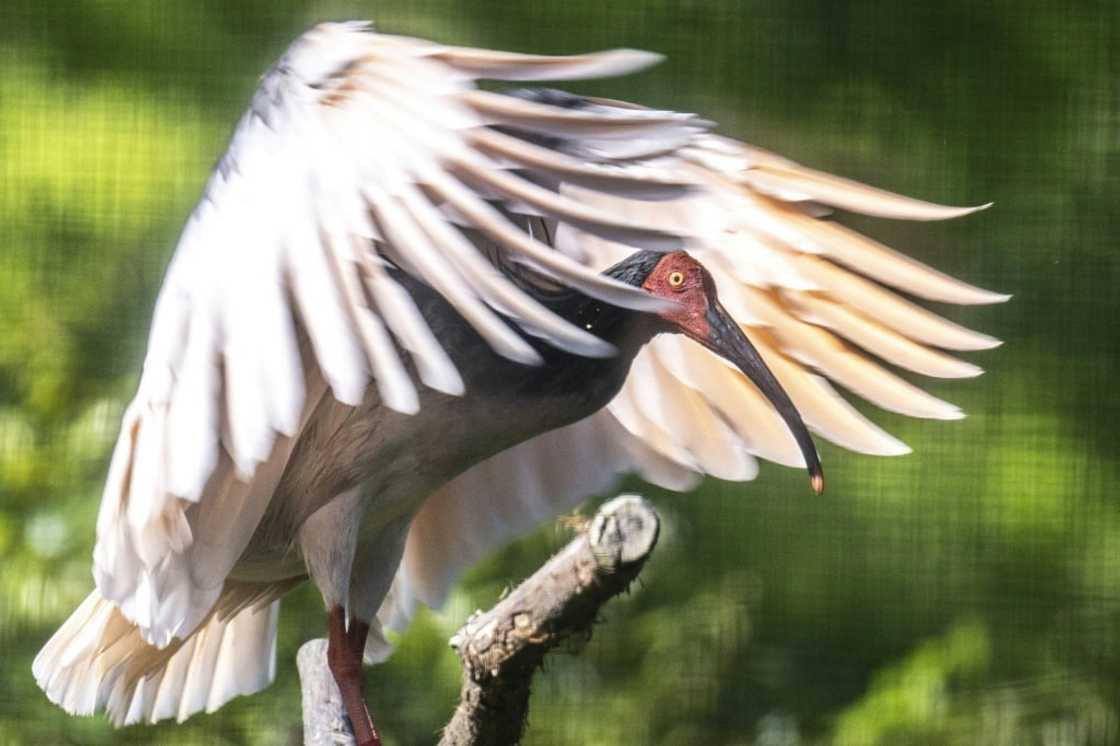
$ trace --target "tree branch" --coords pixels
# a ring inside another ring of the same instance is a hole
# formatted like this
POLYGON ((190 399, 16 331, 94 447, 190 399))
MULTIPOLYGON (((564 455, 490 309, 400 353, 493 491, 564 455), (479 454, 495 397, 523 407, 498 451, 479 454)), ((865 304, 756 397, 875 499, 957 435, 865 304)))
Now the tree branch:
POLYGON ((327 665, 327 654, 328 641, 324 639, 312 639, 303 644, 297 652, 297 667, 300 679, 303 720, 303 738, 305 746, 355 746, 356 742, 337 684, 327 665))
MULTIPOLYGON (((438 746, 504 746, 517 743, 523 734, 527 715, 531 680, 547 652, 568 639, 588 640, 602 604, 629 587, 655 546, 659 531, 659 518, 651 504, 638 496, 621 496, 604 504, 584 531, 487 612, 475 612, 450 641, 462 661, 463 673, 460 702, 444 731, 438 746)), ((326 640, 312 640, 302 646, 297 657, 301 682, 304 723, 304 741, 307 746, 348 746, 354 743, 335 682, 326 665, 326 640)))
POLYGON ((581 534, 488 612, 474 614, 450 641, 463 663, 463 680, 459 705, 444 732, 439 746, 484 746, 514 744, 521 739, 527 714, 531 679, 548 651, 575 634, 587 640, 602 604, 630 586, 656 543, 660 523, 654 508, 640 497, 623 496, 604 504, 585 533, 581 534))

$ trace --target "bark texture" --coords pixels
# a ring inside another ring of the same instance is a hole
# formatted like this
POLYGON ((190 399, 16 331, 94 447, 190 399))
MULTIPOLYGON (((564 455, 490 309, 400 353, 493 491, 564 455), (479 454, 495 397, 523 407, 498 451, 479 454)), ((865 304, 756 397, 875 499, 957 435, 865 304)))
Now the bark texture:
POLYGON ((301 683, 304 742, 306 746, 352 746, 356 744, 339 689, 328 667, 327 654, 328 641, 324 639, 314 639, 303 644, 297 654, 297 666, 301 683))
POLYGON ((462 661, 463 673, 460 702, 440 741, 440 746, 498 746, 518 743, 523 733, 528 710, 531 680, 547 652, 571 637, 588 639, 602 604, 625 589, 634 580, 655 545, 659 530, 659 519, 651 504, 639 497, 623 496, 604 504, 586 530, 487 612, 476 612, 450 641, 462 661))

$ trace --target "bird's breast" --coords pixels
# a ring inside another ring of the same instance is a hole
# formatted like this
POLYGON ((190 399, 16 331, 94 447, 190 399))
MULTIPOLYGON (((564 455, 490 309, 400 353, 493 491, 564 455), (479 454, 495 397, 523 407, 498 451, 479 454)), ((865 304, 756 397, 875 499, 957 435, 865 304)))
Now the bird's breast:
POLYGON ((302 572, 302 561, 291 548, 299 526, 317 509, 342 492, 359 485, 363 495, 362 535, 375 536, 386 524, 417 510, 424 499, 445 483, 480 461, 537 435, 585 418, 605 406, 623 384, 634 352, 603 359, 591 359, 540 347, 545 363, 540 366, 526 366, 500 357, 455 313, 441 310, 438 299, 418 304, 464 380, 465 394, 456 397, 426 388, 421 391, 419 413, 406 415, 384 406, 375 384, 371 383, 360 406, 349 407, 326 395, 312 414, 300 436, 271 504, 241 562, 242 571, 280 561, 279 574, 302 572))

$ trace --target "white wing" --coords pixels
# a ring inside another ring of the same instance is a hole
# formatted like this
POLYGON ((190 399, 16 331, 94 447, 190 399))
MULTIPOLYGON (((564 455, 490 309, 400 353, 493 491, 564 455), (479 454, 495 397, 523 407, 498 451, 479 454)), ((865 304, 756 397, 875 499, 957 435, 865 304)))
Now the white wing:
MULTIPOLYGON (((735 316, 793 400, 807 425, 821 436, 854 451, 894 456, 910 450, 856 411, 830 386, 830 380, 884 409, 916 417, 958 420, 961 411, 900 377, 874 359, 927 376, 958 378, 978 376, 982 369, 943 350, 978 350, 997 346, 999 341, 949 322, 894 291, 925 299, 960 304, 994 303, 1009 298, 960 282, 823 217, 831 206, 869 215, 924 220, 961 216, 982 208, 951 208, 901 197, 799 166, 757 148, 706 135, 685 151, 686 171, 707 185, 703 200, 689 196, 652 210, 585 193, 589 201, 654 226, 677 220, 702 232, 703 249, 693 252, 714 275, 723 305, 735 316)), ((666 443, 661 452, 724 479, 743 472, 735 457, 739 451, 796 467, 804 461, 779 416, 739 372, 699 346, 675 336, 664 335, 642 350, 622 392, 609 408, 635 437, 666 443), (690 402, 687 410, 663 403, 674 400, 690 402), (715 441, 704 438, 709 433, 721 434, 715 441)), ((577 241, 594 266, 613 262, 621 248, 596 237, 578 237, 561 227, 559 240, 577 241)))
MULTIPOLYGON (((962 304, 1000 302, 1008 297, 962 283, 824 218, 829 206, 880 217, 927 220, 960 216, 979 208, 950 208, 905 198, 812 170, 738 142, 704 135, 685 151, 676 167, 707 188, 697 194, 658 205, 627 203, 570 186, 563 190, 584 202, 650 225, 684 225, 703 237, 703 249, 693 252, 715 276, 722 304, 735 316, 793 400, 808 426, 821 436, 855 451, 880 455, 904 454, 910 449, 863 416, 832 388, 829 379, 883 408, 917 417, 953 419, 963 416, 957 408, 922 391, 868 356, 928 376, 960 378, 978 375, 981 369, 942 350, 985 350, 999 341, 949 322, 887 288, 925 299, 962 304)), ((791 466, 804 466, 802 455, 781 417, 740 371, 681 335, 661 335, 636 357, 624 387, 607 409, 575 425, 552 432, 496 456, 455 479, 430 498, 412 525, 404 560, 380 614, 381 622, 401 628, 417 601, 438 605, 459 572, 506 540, 608 488, 618 474, 630 471, 665 486, 688 489, 703 473, 729 480, 750 480, 757 472, 756 456, 791 466)), ((562 251, 587 257, 592 267, 605 268, 630 252, 617 244, 559 227, 557 241, 562 251)))
POLYGON ((418 393, 399 350, 407 352, 423 384, 454 395, 462 392, 463 382, 407 293, 394 281, 390 266, 409 272, 437 289, 499 353, 532 364, 539 355, 498 313, 560 347, 590 356, 611 354, 609 345, 547 311, 505 278, 460 231, 465 227, 486 236, 509 260, 527 263, 558 280, 612 303, 649 309, 652 299, 635 289, 608 279, 521 231, 492 200, 520 206, 613 241, 666 249, 681 244, 676 233, 620 219, 523 178, 523 173, 632 197, 665 197, 687 189, 677 176, 633 162, 612 163, 622 142, 627 159, 687 144, 702 125, 690 115, 602 107, 581 111, 481 92, 472 83, 479 76, 529 80, 602 76, 630 71, 654 61, 649 54, 624 50, 565 58, 540 57, 456 48, 369 33, 360 24, 325 24, 300 37, 264 79, 180 240, 158 299, 139 392, 125 415, 100 512, 94 570, 100 593, 140 627, 145 640, 161 647, 189 633, 205 616, 263 514, 307 415, 328 391, 340 401, 356 405, 372 379, 387 407, 416 412, 418 393), (590 163, 486 127, 496 123, 524 132, 564 138, 599 153, 599 163, 590 163))

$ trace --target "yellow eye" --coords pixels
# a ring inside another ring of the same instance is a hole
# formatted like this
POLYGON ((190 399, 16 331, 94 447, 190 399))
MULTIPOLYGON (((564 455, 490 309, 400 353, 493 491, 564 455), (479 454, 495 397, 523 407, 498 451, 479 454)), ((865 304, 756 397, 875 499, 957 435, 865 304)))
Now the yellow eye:
POLYGON ((668 278, 669 284, 673 287, 679 287, 683 284, 684 280, 684 275, 679 271, 674 271, 670 273, 668 278))

